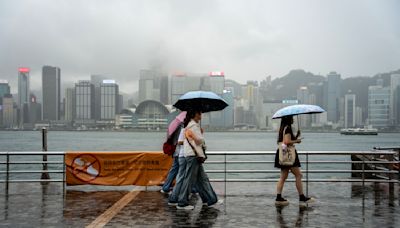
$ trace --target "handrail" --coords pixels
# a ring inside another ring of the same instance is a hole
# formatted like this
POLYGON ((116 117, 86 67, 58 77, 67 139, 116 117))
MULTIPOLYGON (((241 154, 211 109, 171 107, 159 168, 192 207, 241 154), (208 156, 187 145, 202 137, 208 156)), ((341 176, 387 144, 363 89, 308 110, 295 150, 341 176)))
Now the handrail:
MULTIPOLYGON (((358 178, 346 179, 339 179, 335 178, 329 179, 309 179, 307 175, 305 182, 371 182, 400 183, 400 181, 390 177, 390 175, 399 173, 399 172, 385 168, 374 170, 365 170, 364 166, 368 164, 395 164, 399 161, 383 161, 379 160, 375 161, 354 161, 332 160, 316 160, 308 161, 308 156, 317 155, 329 156, 344 155, 386 155, 393 156, 397 154, 397 151, 387 151, 391 148, 385 148, 381 150, 365 151, 301 151, 297 154, 307 156, 306 165, 306 169, 302 172, 308 175, 308 173, 362 173, 362 179, 358 178), (363 169, 357 170, 347 170, 343 169, 337 170, 322 169, 308 170, 308 164, 329 164, 362 164, 363 169), (389 176, 381 179, 369 179, 365 178, 365 173, 376 174, 375 176, 382 176, 379 174, 389 174, 389 176)), ((8 180, 8 174, 33 173, 62 173, 63 177, 62 181, 65 182, 65 151, 30 151, 26 152, 22 151, 16 151, 14 152, 0 152, 0 156, 7 156, 7 161, 0 161, 0 165, 7 165, 7 171, 0 171, 0 174, 7 174, 7 180, 0 180, 0 182, 52 182, 50 181, 59 182, 61 179, 52 179, 46 180, 42 179, 36 180, 8 180), (22 164, 63 164, 63 170, 9 170, 8 165, 20 165, 22 164), (32 159, 28 161, 10 161, 9 157, 27 155, 63 156, 63 161, 33 161, 32 159)), ((256 160, 258 161, 245 160, 227 161, 226 156, 233 155, 241 156, 254 155, 266 155, 271 156, 276 154, 276 151, 208 151, 206 155, 213 156, 224 156, 224 160, 210 160, 205 163, 208 164, 225 164, 224 169, 216 170, 207 170, 207 173, 224 173, 225 175, 223 182, 276 182, 277 179, 250 178, 248 179, 241 178, 237 179, 226 179, 226 173, 279 173, 279 170, 262 170, 242 169, 234 170, 225 168, 227 164, 241 164, 245 163, 254 164, 271 164, 275 162, 271 160, 256 160)), ((211 179, 211 181, 221 181, 221 179, 211 179)))

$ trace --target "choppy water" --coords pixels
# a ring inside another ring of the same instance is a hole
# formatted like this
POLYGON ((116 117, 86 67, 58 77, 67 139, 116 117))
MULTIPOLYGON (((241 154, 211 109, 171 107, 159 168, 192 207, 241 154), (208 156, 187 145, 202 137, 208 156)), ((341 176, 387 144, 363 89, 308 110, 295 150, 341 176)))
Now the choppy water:
MULTIPOLYGON (((48 151, 160 151, 163 142, 165 138, 165 132, 87 132, 65 131, 50 131, 48 134, 48 151)), ((318 151, 361 151, 370 150, 376 146, 384 147, 387 146, 400 146, 400 133, 381 133, 376 136, 345 136, 338 133, 303 133, 303 143, 297 146, 297 150, 318 151)), ((206 132, 206 140, 209 151, 217 151, 221 150, 232 151, 238 150, 243 151, 265 151, 276 150, 276 133, 268 132, 206 132)), ((37 131, 0 131, 0 151, 41 151, 41 132, 37 131)), ((310 169, 351 169, 350 165, 333 164, 315 165, 310 165, 310 169)), ((273 160, 273 156, 230 156, 227 160, 273 160)), ((312 156, 309 160, 350 160, 350 156, 312 156)), ((257 178, 274 177, 278 174, 230 174, 229 177, 235 178, 239 176, 257 178)), ((258 165, 251 165, 251 169, 273 169, 273 164, 260 164, 258 165)), ((228 166, 228 169, 249 169, 249 164, 236 165, 228 166)), ((349 176, 349 174, 328 174, 324 175, 310 174, 313 177, 319 177, 328 175, 328 177, 345 176, 349 176)), ((220 169, 219 165, 207 165, 206 169, 220 169)), ((210 157, 210 160, 222 160, 221 156, 217 157, 210 157)), ((304 157, 300 157, 300 161, 304 161, 304 157)), ((4 166, 0 165, 0 169, 4 170, 4 166)), ((218 175, 211 175, 214 177, 221 177, 218 175)), ((49 158, 60 160, 62 158, 49 158)), ((58 168, 55 166, 50 166, 50 168, 58 168)), ((0 158, 3 162, 5 158, 0 158)), ((13 159, 22 159, 16 157, 13 159)), ((25 156, 24 160, 28 160, 25 156)))

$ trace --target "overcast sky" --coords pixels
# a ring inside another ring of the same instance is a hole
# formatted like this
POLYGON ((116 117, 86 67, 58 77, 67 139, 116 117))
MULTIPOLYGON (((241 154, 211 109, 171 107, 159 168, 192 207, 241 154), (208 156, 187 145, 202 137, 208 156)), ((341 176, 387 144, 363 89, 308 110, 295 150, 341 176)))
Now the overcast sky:
POLYGON ((135 90, 140 69, 148 68, 153 65, 160 65, 168 72, 195 72, 224 71, 227 77, 244 83, 247 79, 261 80, 266 76, 281 77, 293 69, 304 69, 311 72, 325 75, 333 69, 346 77, 361 75, 368 75, 400 69, 400 1, 359 0, 305 1, 228 0, 224 1, 210 0, 195 1, 181 0, 138 1, 78 0, 0 0, 0 79, 10 80, 15 94, 17 82, 17 67, 22 66, 31 67, 31 82, 33 89, 39 89, 41 82, 41 67, 45 65, 60 66, 62 73, 62 81, 71 83, 79 79, 89 79, 90 74, 102 74, 109 75, 118 81, 123 92, 131 93, 135 90))

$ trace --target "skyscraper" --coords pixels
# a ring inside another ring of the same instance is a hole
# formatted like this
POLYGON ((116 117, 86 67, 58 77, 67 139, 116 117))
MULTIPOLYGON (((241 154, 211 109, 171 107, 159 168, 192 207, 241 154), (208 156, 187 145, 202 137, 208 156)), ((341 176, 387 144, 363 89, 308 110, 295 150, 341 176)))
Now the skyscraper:
POLYGON ((393 74, 391 75, 390 88, 390 114, 391 124, 396 125, 400 125, 400 78, 400 74, 393 74))
POLYGON ((9 84, 7 80, 0 80, 0 101, 2 97, 7 94, 10 94, 10 88, 9 84))
POLYGON ((225 86, 225 77, 224 72, 210 72, 209 75, 208 79, 210 80, 210 91, 211 91, 221 96, 222 96, 225 86))
POLYGON ((119 98, 119 90, 118 86, 115 82, 114 80, 103 80, 103 81, 100 85, 100 93, 101 97, 100 101, 101 113, 100 119, 103 120, 115 120, 115 115, 117 111, 119 98))
POLYGON ((94 113, 95 111, 94 106, 94 102, 95 90, 94 86, 90 81, 82 80, 75 84, 75 117, 78 120, 89 120, 94 119, 94 113))
POLYGON ((42 95, 43 104, 43 109, 42 114, 43 116, 43 120, 60 120, 60 112, 61 108, 60 103, 61 98, 60 73, 60 68, 56 67, 48 66, 43 66, 42 71, 42 90, 43 96, 42 95))
POLYGON ((197 90, 206 89, 205 87, 204 89, 204 82, 203 77, 204 79, 205 74, 193 74, 189 75, 182 73, 178 73, 180 74, 176 74, 171 77, 171 104, 173 104, 184 94, 189 91, 193 91, 197 90))
POLYGON ((103 75, 99 75, 91 75, 91 82, 94 86, 94 108, 95 112, 94 113, 94 119, 99 120, 100 120, 101 111, 100 108, 100 84, 105 80, 109 79, 110 77, 103 75))
POLYGON ((18 69, 19 74, 18 75, 18 106, 20 110, 19 120, 19 124, 21 128, 23 124, 24 123, 29 123, 29 119, 25 117, 27 117, 29 113, 29 98, 30 92, 29 79, 29 75, 30 69, 25 67, 22 67, 18 69))
POLYGON ((339 107, 340 91, 341 93, 340 87, 341 75, 335 72, 330 72, 327 76, 327 80, 325 90, 326 97, 325 95, 328 122, 329 121, 332 121, 333 123, 337 123, 339 119, 339 107))
POLYGON ((30 97, 30 104, 29 119, 31 124, 35 124, 40 121, 42 120, 42 105, 36 101, 38 100, 34 94, 31 94, 30 97))
POLYGON ((368 89, 368 123, 374 127, 379 128, 386 128, 389 124, 389 117, 390 95, 390 88, 386 87, 382 87, 380 84, 376 86, 369 86, 368 89))
POLYGON ((157 100, 158 97, 159 99, 159 93, 160 91, 156 89, 156 72, 152 70, 140 70, 139 89, 139 102, 142 102, 146 100, 157 100))
POLYGON ((355 94, 347 94, 345 95, 344 120, 345 128, 347 128, 354 127, 356 124, 356 113, 357 115, 356 108, 356 98, 355 94))
POLYGON ((7 128, 12 128, 17 125, 16 110, 14 107, 14 100, 11 94, 6 94, 8 95, 3 96, 2 101, 2 127, 7 128))
MULTIPOLYGON (((310 95, 308 87, 304 86, 301 86, 297 91, 297 99, 299 103, 304 104, 311 104, 310 99, 310 95)), ((301 127, 309 127, 311 124, 311 115, 302 115, 297 118, 300 122, 301 127)))
POLYGON ((65 120, 68 121, 73 121, 75 118, 76 111, 75 110, 75 89, 73 88, 67 88, 65 91, 65 120))

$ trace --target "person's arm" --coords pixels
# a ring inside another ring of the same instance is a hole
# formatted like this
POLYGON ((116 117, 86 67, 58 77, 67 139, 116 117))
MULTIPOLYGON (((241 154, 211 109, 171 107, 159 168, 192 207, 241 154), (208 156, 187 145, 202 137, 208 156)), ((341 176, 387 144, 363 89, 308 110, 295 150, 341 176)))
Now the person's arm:
POLYGON ((198 145, 202 145, 204 142, 204 141, 203 137, 199 136, 197 136, 191 129, 187 129, 189 130, 185 130, 187 131, 186 136, 191 139, 195 141, 194 142, 198 145))
POLYGON ((287 145, 291 145, 297 143, 301 143, 301 139, 297 139, 293 140, 291 138, 291 134, 285 134, 283 138, 283 143, 287 145))

